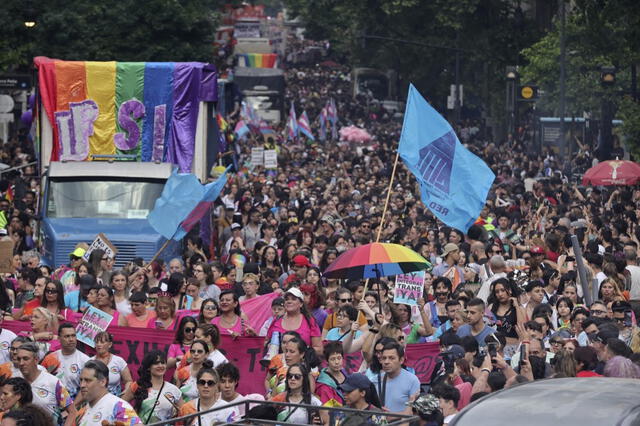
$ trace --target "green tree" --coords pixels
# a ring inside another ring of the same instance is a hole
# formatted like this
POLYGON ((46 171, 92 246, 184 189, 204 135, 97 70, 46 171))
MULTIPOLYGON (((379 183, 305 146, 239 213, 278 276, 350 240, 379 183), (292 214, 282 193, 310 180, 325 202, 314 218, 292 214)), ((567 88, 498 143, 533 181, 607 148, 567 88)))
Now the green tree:
MULTIPOLYGON (((621 130, 627 140, 627 146, 636 151, 640 151, 640 116, 638 103, 628 96, 631 86, 631 67, 640 62, 640 6, 635 2, 624 0, 580 0, 574 2, 574 6, 567 15, 566 28, 566 111, 568 116, 585 112, 590 113, 593 118, 600 118, 600 108, 604 97, 612 102, 618 109, 618 116, 624 120, 621 130), (603 88, 600 83, 600 75, 602 66, 615 66, 617 70, 615 87, 603 88)), ((556 21, 554 28, 539 41, 522 51, 528 64, 522 69, 522 76, 525 81, 537 83, 544 90, 544 95, 538 103, 538 108, 550 114, 558 114, 560 97, 559 88, 560 65, 559 58, 560 52, 559 23, 556 21)))
POLYGON ((34 2, 33 11, 37 25, 30 29, 24 27, 24 1, 6 0, 0 11, 0 70, 23 68, 31 63, 31 57, 39 55, 68 60, 168 61, 211 61, 213 52, 212 43, 218 20, 218 10, 223 2, 216 0, 146 0, 142 2, 130 0, 109 0, 97 2, 86 0, 67 1, 57 0, 34 2))

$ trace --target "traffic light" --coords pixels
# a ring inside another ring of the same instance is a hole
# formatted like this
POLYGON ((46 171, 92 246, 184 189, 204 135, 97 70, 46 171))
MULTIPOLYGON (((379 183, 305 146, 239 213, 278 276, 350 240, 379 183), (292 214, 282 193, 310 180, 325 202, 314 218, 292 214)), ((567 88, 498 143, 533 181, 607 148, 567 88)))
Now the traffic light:
POLYGON ((517 96, 519 101, 534 101, 538 99, 539 95, 538 86, 528 85, 519 86, 517 96))

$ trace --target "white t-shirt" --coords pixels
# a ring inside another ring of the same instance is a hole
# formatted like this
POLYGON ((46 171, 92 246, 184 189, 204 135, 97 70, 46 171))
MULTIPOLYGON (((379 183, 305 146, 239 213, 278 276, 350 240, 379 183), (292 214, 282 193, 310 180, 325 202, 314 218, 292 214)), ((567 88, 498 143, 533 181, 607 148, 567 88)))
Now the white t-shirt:
MULTIPOLYGON (((218 422, 229 423, 239 420, 245 413, 245 408, 244 404, 224 409, 215 411, 214 413, 214 421, 218 422)), ((221 398, 214 404, 212 408, 216 408, 235 403, 240 402, 245 400, 247 398, 244 396, 239 394, 236 398, 231 401, 225 401, 221 398)))
POLYGON ((10 362, 10 354, 9 350, 12 341, 17 337, 16 334, 11 331, 6 329, 2 329, 0 333, 0 364, 10 362))
POLYGON ((89 360, 89 356, 78 350, 77 350, 71 355, 64 355, 61 350, 57 350, 54 354, 60 362, 60 366, 56 373, 56 377, 61 380, 69 392, 72 398, 78 394, 80 382, 80 373, 85 363, 89 360))
POLYGON ((207 359, 211 360, 213 363, 215 368, 219 365, 223 364, 228 362, 228 360, 220 351, 216 349, 208 355, 207 359))
POLYGON ((139 424, 143 424, 130 404, 123 400, 109 393, 107 393, 96 403, 92 407, 88 407, 80 419, 75 423, 79 426, 101 426, 103 421, 107 421, 111 424, 117 422, 121 422, 129 426, 139 424))
POLYGON ((34 404, 48 411, 54 417, 54 425, 60 416, 61 412, 73 402, 67 389, 59 379, 45 371, 41 371, 39 375, 31 385, 33 393, 33 404, 34 404))
MULTIPOLYGON (((116 309, 122 316, 126 316, 132 313, 130 302, 126 299, 123 300, 119 302, 116 302, 116 309)), ((118 324, 113 324, 116 325, 118 324)))
MULTIPOLYGON (((116 355, 112 354, 109 362, 107 366, 109 370, 109 379, 108 388, 109 392, 117 396, 122 393, 121 376, 122 371, 127 367, 126 361, 122 358, 116 355)), ((96 360, 95 356, 90 359, 96 360)))
POLYGON ((444 418, 443 424, 446 425, 452 421, 456 415, 458 413, 454 413, 449 415, 444 418))
POLYGON ((173 404, 177 404, 182 397, 181 390, 169 382, 165 382, 162 390, 162 394, 158 399, 158 390, 152 389, 148 391, 148 397, 142 402, 143 409, 139 411, 142 421, 145 422, 149 411, 153 406, 154 402, 156 404, 150 422, 159 421, 167 420, 175 417, 175 410, 173 404))
MULTIPOLYGON (((279 413, 277 419, 281 421, 289 423, 304 424, 309 424, 309 420, 308 416, 307 409, 298 407, 286 407, 279 413)), ((322 405, 321 401, 316 397, 312 395, 311 400, 309 405, 318 406, 322 405)))

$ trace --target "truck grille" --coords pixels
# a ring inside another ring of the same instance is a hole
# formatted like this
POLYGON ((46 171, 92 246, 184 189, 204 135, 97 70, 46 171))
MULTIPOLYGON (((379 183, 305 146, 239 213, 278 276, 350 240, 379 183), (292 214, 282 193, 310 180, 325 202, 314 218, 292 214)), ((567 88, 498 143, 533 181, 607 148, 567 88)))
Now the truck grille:
MULTIPOLYGON (((114 240, 110 241, 117 247, 118 251, 114 268, 119 269, 136 257, 142 257, 145 261, 149 261, 159 248, 159 244, 147 243, 136 243, 128 241, 114 240)), ((69 263, 69 255, 80 241, 78 240, 64 240, 58 242, 55 252, 55 256, 54 261, 55 267, 69 263)))

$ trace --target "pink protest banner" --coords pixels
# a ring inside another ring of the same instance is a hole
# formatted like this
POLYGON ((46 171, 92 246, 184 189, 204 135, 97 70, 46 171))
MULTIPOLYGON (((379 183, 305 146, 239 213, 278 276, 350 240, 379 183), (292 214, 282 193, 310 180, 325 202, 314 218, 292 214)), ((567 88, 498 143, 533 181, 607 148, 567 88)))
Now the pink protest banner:
MULTIPOLYGON (((264 337, 241 337, 234 340, 229 336, 222 336, 221 344, 218 349, 233 363, 239 368, 241 377, 238 391, 242 394, 256 393, 265 394, 264 379, 267 371, 258 363, 263 356, 264 350, 264 337)), ((126 361, 135 381, 138 376, 138 368, 145 354, 152 350, 159 350, 167 352, 175 337, 173 331, 113 326, 109 326, 108 330, 114 337, 112 352, 121 357, 126 361)), ((439 354, 439 343, 421 343, 406 345, 406 365, 415 369, 418 377, 422 383, 428 383, 439 354)), ((18 321, 4 321, 3 327, 16 333, 31 331, 30 323, 18 321)), ((357 371, 362 361, 362 357, 360 353, 347 354, 346 361, 346 368, 349 373, 357 371)), ((86 353, 91 356, 95 353, 93 348, 86 346, 86 353)), ((172 378, 173 370, 167 373, 167 379, 172 378)))
POLYGON ((269 293, 248 300, 244 300, 240 302, 242 312, 246 314, 252 328, 258 333, 263 325, 272 314, 271 306, 271 302, 280 295, 276 293, 269 293))

